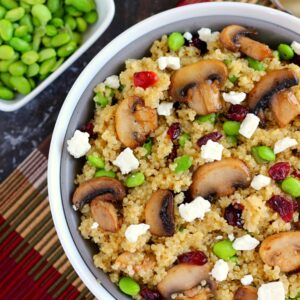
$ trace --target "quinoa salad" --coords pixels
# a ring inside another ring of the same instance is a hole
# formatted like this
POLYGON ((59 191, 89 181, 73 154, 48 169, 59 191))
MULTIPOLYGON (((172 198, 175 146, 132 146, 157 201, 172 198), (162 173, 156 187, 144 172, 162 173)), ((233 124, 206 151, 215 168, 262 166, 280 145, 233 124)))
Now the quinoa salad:
POLYGON ((271 300, 300 299, 300 223, 299 218, 300 178, 300 44, 296 41, 270 46, 256 40, 262 36, 253 29, 237 25, 229 25, 215 32, 208 28, 201 28, 196 32, 175 32, 163 36, 152 44, 149 57, 127 60, 121 73, 110 76, 96 86, 93 101, 95 112, 93 118, 74 132, 74 136, 67 141, 67 149, 74 158, 85 157, 82 172, 75 177, 76 188, 71 200, 74 210, 81 214, 79 229, 83 237, 98 245, 99 251, 93 258, 95 266, 103 270, 122 292, 133 299, 154 300, 158 299, 201 300, 211 299, 230 300, 271 300))

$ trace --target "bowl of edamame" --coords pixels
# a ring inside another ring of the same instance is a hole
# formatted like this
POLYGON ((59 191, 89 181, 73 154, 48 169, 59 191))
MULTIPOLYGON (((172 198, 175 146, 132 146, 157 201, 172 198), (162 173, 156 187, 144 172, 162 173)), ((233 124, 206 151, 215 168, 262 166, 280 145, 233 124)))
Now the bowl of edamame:
POLYGON ((7 111, 15 111, 33 99, 53 81, 60 75, 94 43, 111 23, 115 9, 113 0, 0 0, 0 110, 7 111))

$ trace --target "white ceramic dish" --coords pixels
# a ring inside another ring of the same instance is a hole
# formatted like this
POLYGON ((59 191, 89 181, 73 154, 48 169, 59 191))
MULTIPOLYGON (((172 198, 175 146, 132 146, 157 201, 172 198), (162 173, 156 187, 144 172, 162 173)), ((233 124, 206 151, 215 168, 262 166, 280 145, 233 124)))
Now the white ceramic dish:
POLYGON ((74 62, 98 39, 107 28, 110 24, 113 18, 115 11, 115 6, 113 0, 95 0, 99 17, 98 21, 90 27, 84 34, 83 38, 83 42, 79 49, 72 55, 53 73, 38 85, 32 92, 25 96, 18 94, 16 99, 12 100, 6 100, 0 99, 0 110, 5 111, 12 111, 16 110, 20 108, 29 102, 35 97, 57 78, 60 75, 74 62))
POLYGON ((93 116, 93 105, 91 101, 93 87, 111 74, 116 74, 123 68, 125 59, 143 57, 153 41, 162 35, 175 31, 195 31, 201 27, 209 27, 216 31, 228 24, 236 23, 256 28, 259 32, 259 38, 274 47, 281 42, 289 43, 294 40, 300 41, 300 19, 282 12, 261 6, 231 2, 220 2, 191 5, 170 10, 151 17, 134 26, 123 33, 104 48, 90 63, 83 71, 68 94, 57 120, 52 139, 49 158, 48 175, 49 196, 51 209, 58 236, 67 255, 74 268, 86 285, 97 298, 103 300, 120 299, 128 299, 125 295, 121 294, 117 287, 111 283, 107 275, 93 265, 92 256, 95 250, 89 241, 84 241, 77 228, 80 221, 80 214, 71 208, 71 196, 74 190, 74 177, 81 167, 81 161, 72 159, 66 149, 66 140, 72 136, 75 130, 88 121, 93 116))

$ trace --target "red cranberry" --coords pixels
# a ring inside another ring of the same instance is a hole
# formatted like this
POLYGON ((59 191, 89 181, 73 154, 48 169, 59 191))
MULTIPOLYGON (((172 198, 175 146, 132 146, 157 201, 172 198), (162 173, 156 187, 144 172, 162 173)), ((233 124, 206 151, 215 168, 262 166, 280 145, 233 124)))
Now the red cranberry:
POLYGON ((246 116, 249 111, 247 108, 241 105, 237 104, 238 105, 231 105, 228 112, 226 116, 229 120, 237 121, 240 122, 244 120, 246 116))
POLYGON ((234 203, 225 208, 224 217, 229 225, 235 226, 242 229, 244 222, 242 218, 242 213, 244 209, 244 207, 242 204, 238 203, 234 203))
POLYGON ((90 137, 93 137, 95 135, 93 129, 94 131, 94 127, 93 123, 90 122, 88 123, 87 124, 82 126, 80 129, 80 131, 89 133, 90 137))
POLYGON ((293 63, 299 66, 300 66, 300 55, 295 55, 292 61, 293 63))
POLYGON ((201 40, 200 39, 198 35, 194 35, 190 43, 190 45, 195 47, 196 48, 200 50, 201 54, 203 54, 207 52, 207 43, 201 40))
POLYGON ((181 133, 181 127, 180 123, 177 122, 172 124, 171 125, 168 130, 167 133, 171 139, 173 141, 177 139, 179 137, 181 133))
POLYGON ((297 210, 298 206, 297 202, 295 201, 289 200, 284 197, 279 195, 274 195, 271 199, 267 201, 268 206, 269 206, 280 215, 280 216, 285 222, 289 222, 291 221, 293 217, 293 213, 297 210))
POLYGON ((206 255, 201 251, 191 251, 182 254, 178 256, 178 262, 180 263, 184 263, 196 265, 203 265, 207 263, 208 261, 208 259, 206 255))
POLYGON ((210 0, 182 0, 178 2, 176 6, 177 7, 178 7, 186 5, 199 3, 206 2, 210 2, 210 0))
POLYGON ((281 162, 274 164, 269 170, 268 172, 271 178, 276 181, 281 181, 283 180, 289 175, 290 171, 290 164, 287 162, 281 162))
POLYGON ((158 77, 156 73, 151 71, 141 71, 143 72, 138 72, 134 73, 134 84, 136 87, 140 87, 144 89, 145 89, 153 85, 158 81, 158 77))
POLYGON ((162 298, 158 291, 147 289, 149 288, 143 288, 140 292, 140 296, 143 297, 144 300, 161 300, 162 298))
POLYGON ((292 175, 300 180, 300 171, 296 170, 292 173, 292 175))
POLYGON ((221 133, 217 132, 213 132, 211 133, 210 133, 206 135, 205 135, 199 139, 198 138, 197 145, 200 147, 204 145, 209 141, 207 140, 211 140, 215 142, 221 139, 223 135, 221 133))
POLYGON ((174 159, 177 158, 177 153, 179 146, 180 145, 174 144, 173 145, 172 150, 170 154, 168 155, 168 159, 172 161, 176 160, 174 159))

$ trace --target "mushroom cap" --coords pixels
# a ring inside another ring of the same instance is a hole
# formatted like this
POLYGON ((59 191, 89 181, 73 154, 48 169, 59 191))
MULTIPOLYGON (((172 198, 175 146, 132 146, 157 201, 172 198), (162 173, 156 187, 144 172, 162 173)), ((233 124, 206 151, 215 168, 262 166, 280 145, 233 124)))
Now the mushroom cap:
POLYGON ((143 144, 147 138, 148 135, 156 129, 158 125, 158 121, 157 114, 156 110, 146 106, 143 99, 137 96, 133 96, 125 99, 120 103, 116 111, 115 120, 115 126, 117 135, 119 139, 126 147, 135 148, 143 144))
POLYGON ((286 68, 281 69, 269 71, 268 73, 261 78, 259 82, 257 82, 255 86, 248 95, 247 99, 250 109, 256 114, 257 114, 269 106, 271 100, 274 99, 273 96, 281 91, 285 90, 289 88, 298 84, 299 80, 297 74, 293 70, 286 68))
POLYGON ((272 235, 266 238, 262 243, 260 247, 259 252, 260 256, 264 263, 268 264, 270 266, 278 266, 282 272, 289 272, 294 271, 300 268, 300 231, 292 231, 290 232, 283 232, 272 235))
POLYGON ((194 172, 193 176, 193 180, 192 184, 190 188, 191 196, 194 198, 200 196, 206 199, 216 196, 218 197, 225 196, 232 194, 239 187, 248 187, 250 183, 251 177, 250 172, 248 168, 244 162, 238 159, 234 158, 226 158, 222 160, 209 163, 207 163, 201 166, 194 172))
POLYGON ((236 291, 234 295, 234 300, 256 300, 258 299, 257 290, 255 287, 249 286, 242 286, 244 287, 239 287, 236 291))
POLYGON ((182 292, 190 289, 200 284, 204 280, 210 284, 213 288, 214 283, 211 279, 209 274, 210 268, 208 264, 202 265, 202 266, 183 263, 174 266, 168 270, 167 274, 157 286, 158 290, 163 297, 170 299, 171 295, 174 293, 182 292))
POLYGON ((107 177, 97 177, 99 178, 94 178, 80 184, 76 189, 73 195, 72 201, 73 205, 77 208, 82 208, 86 204, 90 202, 97 197, 99 200, 106 201, 117 202, 122 200, 126 195, 126 191, 124 187, 121 182, 116 179, 107 177))
POLYGON ((164 190, 160 189, 153 193, 151 197, 148 201, 145 208, 145 216, 146 222, 150 227, 150 231, 153 235, 162 236, 172 236, 175 231, 174 206, 174 200, 173 193, 168 190, 164 190))

